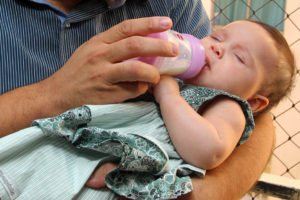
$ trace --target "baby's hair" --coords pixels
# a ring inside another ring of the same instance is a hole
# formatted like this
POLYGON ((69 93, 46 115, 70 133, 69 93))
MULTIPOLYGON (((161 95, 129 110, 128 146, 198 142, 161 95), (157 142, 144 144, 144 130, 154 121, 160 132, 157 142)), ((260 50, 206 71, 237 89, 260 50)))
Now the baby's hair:
POLYGON ((285 97, 290 93, 294 82, 295 72, 296 67, 295 66, 295 61, 294 56, 286 40, 282 34, 274 27, 264 23, 256 21, 248 20, 259 25, 267 31, 275 43, 275 46, 278 52, 279 59, 276 66, 269 68, 267 75, 270 77, 266 77, 266 81, 262 84, 261 88, 257 93, 267 97, 269 101, 269 105, 263 110, 255 114, 256 115, 268 111, 275 106, 285 97))

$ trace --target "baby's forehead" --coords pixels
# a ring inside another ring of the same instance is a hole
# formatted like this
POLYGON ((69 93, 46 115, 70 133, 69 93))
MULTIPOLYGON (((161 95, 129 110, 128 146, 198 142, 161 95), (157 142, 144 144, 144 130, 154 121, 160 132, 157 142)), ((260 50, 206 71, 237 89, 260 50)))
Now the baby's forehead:
POLYGON ((232 37, 231 39, 236 41, 241 45, 246 46, 251 50, 261 54, 265 60, 267 58, 263 56, 267 56, 270 54, 274 54, 277 55, 278 53, 276 45, 274 40, 268 32, 260 25, 256 23, 249 21, 244 21, 238 21, 231 23, 227 25, 223 28, 219 30, 221 34, 224 34, 225 36, 232 37))
POLYGON ((246 39, 248 38, 248 34, 250 33, 254 33, 257 31, 254 29, 249 27, 251 22, 243 21, 235 21, 237 22, 233 22, 222 27, 218 27, 211 33, 212 35, 216 34, 220 34, 225 38, 229 37, 233 35, 236 36, 238 35, 237 39, 245 38, 246 39))
POLYGON ((240 20, 238 21, 232 22, 222 27, 217 29, 216 31, 224 31, 225 34, 231 34, 235 33, 233 31, 237 32, 242 33, 241 37, 242 35, 243 37, 243 33, 249 32, 247 33, 257 33, 258 30, 265 31, 266 31, 262 26, 258 24, 251 21, 244 20, 240 20))
POLYGON ((278 50, 275 43, 274 39, 270 35, 262 26, 256 23, 249 21, 236 21, 225 26, 221 29, 217 30, 216 34, 221 34, 227 37, 229 41, 233 44, 237 45, 247 50, 254 61, 253 64, 264 66, 265 68, 268 66, 275 66, 278 61, 278 50))

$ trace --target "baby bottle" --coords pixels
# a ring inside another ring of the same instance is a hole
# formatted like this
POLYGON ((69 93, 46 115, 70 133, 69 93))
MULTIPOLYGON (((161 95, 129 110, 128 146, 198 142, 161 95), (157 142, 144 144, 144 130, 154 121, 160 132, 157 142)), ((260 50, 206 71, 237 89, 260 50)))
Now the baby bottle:
POLYGON ((158 68, 160 74, 165 74, 174 76, 181 79, 188 79, 196 76, 200 72, 202 68, 205 64, 205 51, 201 41, 197 38, 191 35, 187 34, 181 34, 173 30, 169 30, 164 32, 156 33, 148 35, 150 37, 160 39, 167 40, 174 43, 178 45, 180 51, 178 56, 174 57, 140 57, 136 59, 153 65, 158 68))

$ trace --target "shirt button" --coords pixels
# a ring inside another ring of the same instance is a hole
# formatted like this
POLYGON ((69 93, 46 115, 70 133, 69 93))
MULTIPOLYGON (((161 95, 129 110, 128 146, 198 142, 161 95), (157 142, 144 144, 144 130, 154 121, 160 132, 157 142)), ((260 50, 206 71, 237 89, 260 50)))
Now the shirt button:
POLYGON ((69 22, 68 24, 65 25, 66 28, 69 28, 71 26, 69 22))

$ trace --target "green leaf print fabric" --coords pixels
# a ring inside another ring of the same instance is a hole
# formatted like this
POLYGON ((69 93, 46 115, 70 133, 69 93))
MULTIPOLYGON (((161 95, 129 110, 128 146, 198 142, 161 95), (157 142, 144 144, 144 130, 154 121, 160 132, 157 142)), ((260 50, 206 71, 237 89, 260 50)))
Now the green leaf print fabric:
POLYGON ((192 190, 191 180, 188 175, 195 171, 199 176, 204 176, 205 171, 188 165, 183 165, 182 161, 169 142, 163 122, 160 117, 156 105, 150 102, 138 102, 134 103, 128 103, 111 105, 95 106, 84 106, 66 112, 57 117, 53 118, 36 120, 32 125, 39 126, 47 136, 57 136, 64 137, 76 147, 82 149, 87 149, 108 154, 118 160, 118 166, 116 170, 110 172, 106 177, 107 186, 115 192, 120 195, 135 199, 166 199, 175 198, 192 190), (161 120, 156 121, 155 125, 151 125, 143 123, 145 115, 145 111, 151 116, 161 120), (158 137, 159 141, 150 133, 156 130, 158 134, 163 134, 167 137, 158 137), (165 146, 169 153, 175 158, 170 162, 168 154, 163 146, 165 146), (134 134, 139 131, 143 131, 143 135, 134 134), (107 123, 108 117, 113 127, 107 123), (161 142, 168 142, 169 147, 161 142), (138 128, 143 124, 143 128, 138 128), (136 127, 135 123, 140 124, 136 127))

